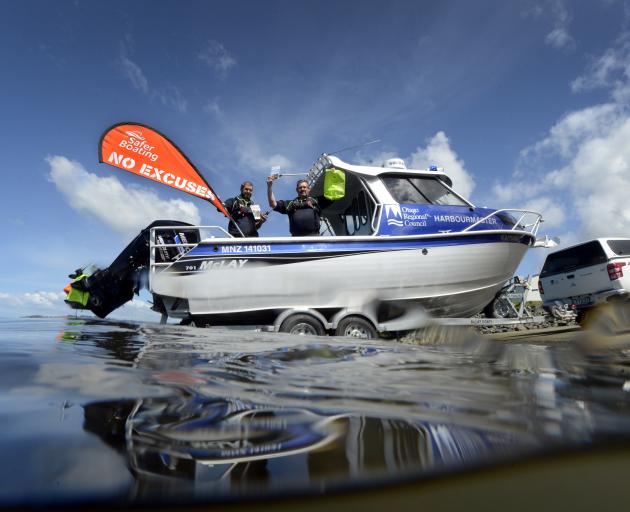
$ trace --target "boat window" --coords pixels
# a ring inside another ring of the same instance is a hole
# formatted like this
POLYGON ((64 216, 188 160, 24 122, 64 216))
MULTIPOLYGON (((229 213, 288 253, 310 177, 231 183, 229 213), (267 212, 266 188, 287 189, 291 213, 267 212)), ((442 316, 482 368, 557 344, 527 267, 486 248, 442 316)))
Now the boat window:
POLYGON ((607 240, 607 244, 613 252, 617 255, 630 255, 630 240, 607 240))
POLYGON ((572 271, 577 269, 607 262, 607 257, 598 241, 594 241, 570 248, 548 255, 541 272, 540 276, 543 277, 555 274, 572 271))
POLYGON ((393 198, 399 203, 430 204, 461 206, 469 205, 445 186, 439 179, 428 176, 416 176, 412 177, 408 176, 393 176, 389 175, 381 178, 393 198))

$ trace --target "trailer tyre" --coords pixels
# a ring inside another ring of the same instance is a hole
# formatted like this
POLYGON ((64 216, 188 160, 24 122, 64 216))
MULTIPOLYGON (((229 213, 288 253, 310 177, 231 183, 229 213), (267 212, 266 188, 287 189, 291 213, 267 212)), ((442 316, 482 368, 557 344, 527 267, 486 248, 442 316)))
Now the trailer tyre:
POLYGON ((365 319, 357 316, 349 316, 341 320, 338 325, 335 332, 337 336, 367 339, 374 339, 378 337, 378 334, 372 323, 365 319))
POLYGON ((283 321, 279 329, 280 332, 284 332, 296 335, 318 335, 320 336, 325 334, 325 330, 323 324, 313 316, 306 314, 293 314, 283 321))
POLYGON ((488 318, 510 318, 515 316, 511 308, 508 300, 502 297, 497 297, 483 309, 484 315, 488 318))

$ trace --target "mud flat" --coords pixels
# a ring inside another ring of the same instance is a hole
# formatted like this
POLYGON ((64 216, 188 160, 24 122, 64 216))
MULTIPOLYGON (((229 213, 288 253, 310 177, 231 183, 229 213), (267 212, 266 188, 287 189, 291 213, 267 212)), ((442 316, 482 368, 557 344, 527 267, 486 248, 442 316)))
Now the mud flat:
POLYGON ((483 334, 490 339, 508 342, 513 342, 545 345, 550 344, 565 343, 574 341, 580 332, 580 327, 577 325, 571 325, 567 326, 559 326, 542 328, 538 329, 518 330, 513 331, 483 334))
POLYGON ((573 323, 569 325, 544 325, 538 328, 520 326, 509 328, 482 327, 443 325, 436 323, 408 333, 398 340, 404 343, 423 345, 441 344, 454 344, 484 340, 506 343, 537 345, 554 345, 573 342, 581 338, 583 333, 579 325, 573 323))

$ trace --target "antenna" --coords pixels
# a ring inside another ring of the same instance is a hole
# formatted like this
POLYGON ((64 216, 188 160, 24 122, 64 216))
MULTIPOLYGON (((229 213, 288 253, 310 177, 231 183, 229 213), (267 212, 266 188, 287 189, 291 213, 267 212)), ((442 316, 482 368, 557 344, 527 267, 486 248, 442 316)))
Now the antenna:
POLYGON ((296 173, 284 173, 280 172, 281 170, 281 166, 272 166, 271 168, 271 172, 270 177, 274 180, 276 180, 284 176, 304 176, 308 175, 308 172, 296 173))
POLYGON ((362 147, 382 141, 379 139, 375 139, 370 141, 360 144, 349 147, 344 148, 333 151, 334 152, 327 153, 328 155, 332 155, 346 151, 362 147))

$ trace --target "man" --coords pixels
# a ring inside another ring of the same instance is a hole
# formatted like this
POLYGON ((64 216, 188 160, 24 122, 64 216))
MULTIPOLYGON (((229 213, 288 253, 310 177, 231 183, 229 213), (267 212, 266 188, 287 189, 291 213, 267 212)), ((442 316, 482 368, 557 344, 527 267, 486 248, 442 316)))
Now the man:
POLYGON ((253 204, 252 198, 253 188, 253 184, 249 181, 244 181, 240 187, 240 195, 225 201, 225 207, 232 217, 228 226, 228 232, 235 237, 259 237, 258 230, 262 224, 267 220, 267 215, 261 212, 259 205, 253 204))
POLYGON ((267 181, 269 206, 274 210, 282 214, 287 214, 289 218, 290 230, 292 236, 315 236, 319 235, 321 210, 330 205, 332 201, 322 196, 315 198, 310 196, 310 188, 306 180, 299 180, 296 187, 297 197, 291 200, 276 200, 272 189, 274 177, 268 176, 267 181))

